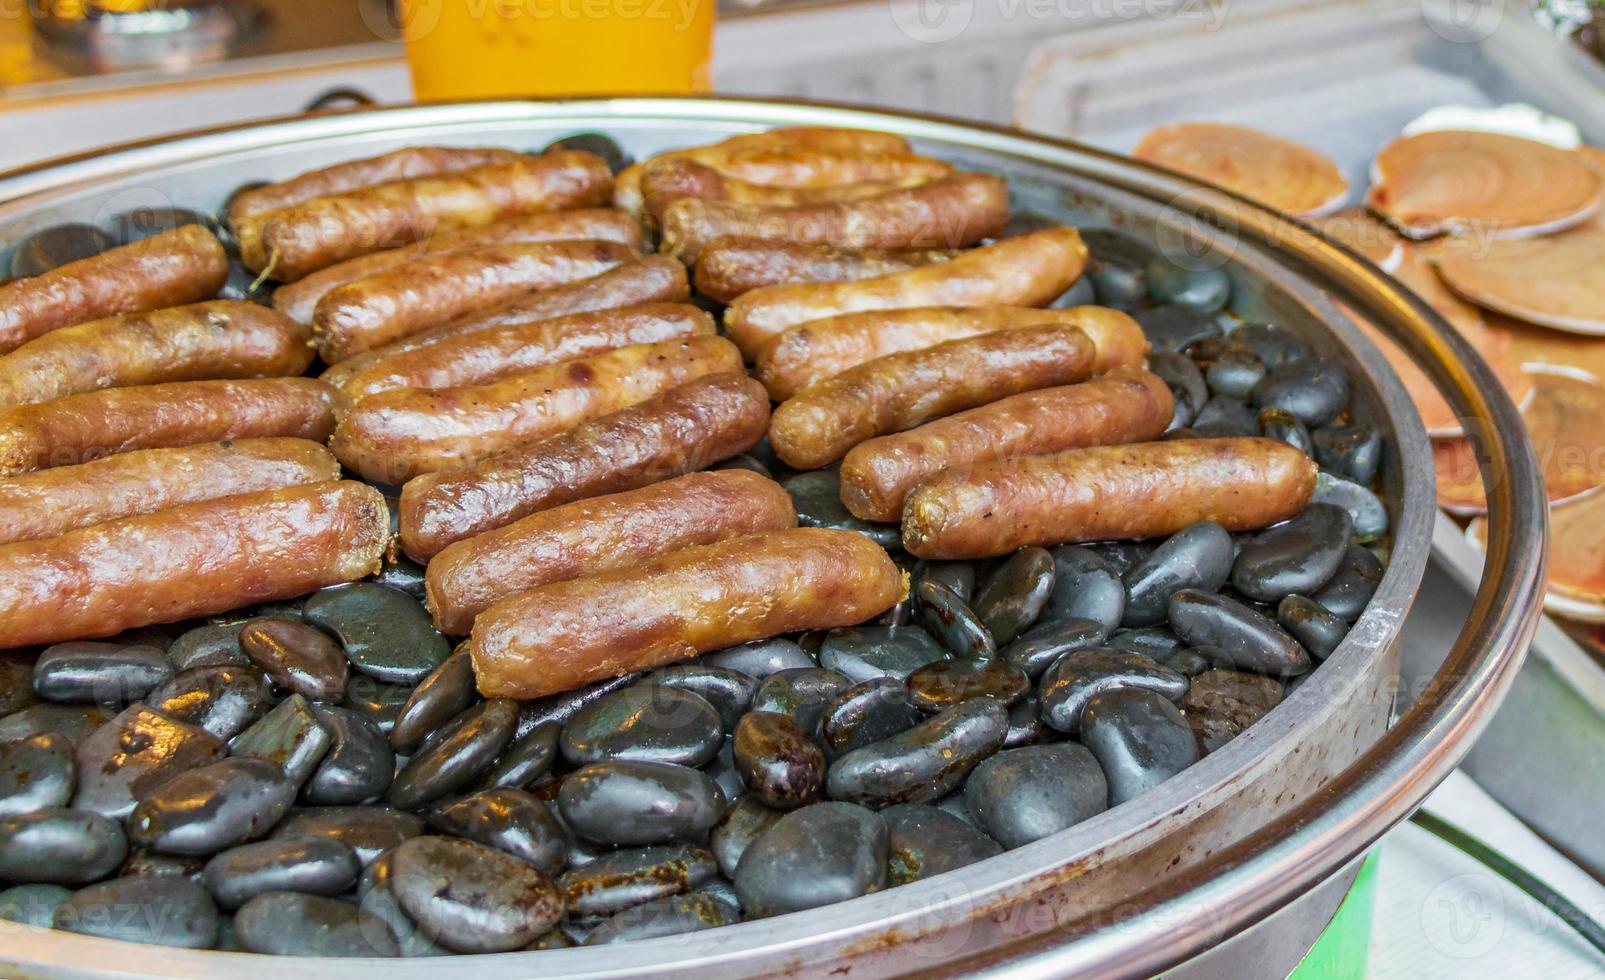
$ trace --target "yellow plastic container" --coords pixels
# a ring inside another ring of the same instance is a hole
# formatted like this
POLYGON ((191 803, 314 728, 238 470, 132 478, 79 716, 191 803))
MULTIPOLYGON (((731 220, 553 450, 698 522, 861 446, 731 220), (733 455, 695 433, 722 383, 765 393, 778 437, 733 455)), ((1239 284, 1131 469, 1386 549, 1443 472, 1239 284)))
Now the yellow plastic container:
POLYGON ((0 86, 23 84, 32 80, 32 54, 33 25, 29 4, 0 4, 0 86))
POLYGON ((716 0, 401 0, 401 20, 416 96, 419 100, 589 94, 682 94, 707 91, 716 0))

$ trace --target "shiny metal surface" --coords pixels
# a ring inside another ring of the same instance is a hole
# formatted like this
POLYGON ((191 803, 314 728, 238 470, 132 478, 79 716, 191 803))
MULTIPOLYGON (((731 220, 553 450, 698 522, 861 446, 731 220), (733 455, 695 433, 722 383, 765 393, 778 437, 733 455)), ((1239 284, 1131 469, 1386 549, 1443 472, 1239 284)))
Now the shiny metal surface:
MULTIPOLYGON (((706 978, 782 970, 805 975, 982 972, 1015 975, 1146 975, 1173 966, 1264 919, 1339 871, 1414 807, 1454 767, 1508 686, 1536 621, 1542 571, 1545 510, 1538 472, 1514 409, 1473 352, 1423 307, 1353 256, 1255 205, 1098 151, 998 129, 843 107, 713 99, 612 99, 411 107, 281 121, 128 148, 0 175, 0 238, 63 220, 96 220, 144 199, 215 208, 235 186, 413 142, 464 142, 533 147, 580 130, 605 131, 638 154, 772 125, 847 124, 904 132, 924 150, 1009 177, 1018 209, 1087 224, 1113 224, 1162 248, 1221 263, 1233 278, 1238 311, 1287 325, 1354 372, 1356 412, 1391 431, 1383 483, 1396 535, 1391 565, 1371 606, 1333 657, 1255 728, 1153 792, 1048 839, 959 871, 838 905, 705 933, 620 947, 478 957, 451 965, 484 977, 625 975, 639 973, 706 978), (1398 673, 1398 631, 1418 586, 1430 544, 1434 495, 1426 438, 1397 381, 1333 300, 1375 321, 1426 362, 1489 448, 1495 538, 1476 605, 1444 668, 1399 723, 1388 730, 1398 673)), ((4 975, 267 975, 306 969, 328 976, 422 975, 438 965, 364 961, 290 961, 142 947, 24 928, 9 936, 0 963, 4 975)))

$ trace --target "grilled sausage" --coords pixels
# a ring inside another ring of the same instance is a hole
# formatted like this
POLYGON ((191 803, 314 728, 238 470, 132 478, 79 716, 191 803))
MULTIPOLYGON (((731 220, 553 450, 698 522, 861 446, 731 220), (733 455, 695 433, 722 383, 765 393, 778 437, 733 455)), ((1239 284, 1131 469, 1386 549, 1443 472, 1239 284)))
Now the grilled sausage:
POLYGON ((796 527, 683 549, 635 566, 540 587, 496 603, 478 617, 472 629, 472 662, 480 691, 490 697, 534 698, 732 645, 800 630, 822 629, 862 622, 893 606, 906 592, 902 573, 882 548, 853 531, 796 527))
POLYGON ((230 495, 338 479, 340 468, 333 455, 320 443, 295 438, 265 438, 213 443, 181 448, 139 450, 73 466, 60 467, 0 480, 0 544, 51 537, 76 528, 230 495))
POLYGON ((381 184, 458 172, 488 165, 512 163, 524 159, 526 155, 518 151, 495 148, 410 147, 374 157, 345 162, 305 173, 284 181, 267 184, 237 193, 229 202, 228 215, 231 226, 259 214, 305 202, 310 199, 355 191, 381 184))
POLYGON ((425 589, 437 628, 450 635, 466 635, 477 615, 501 599, 545 584, 632 566, 669 552, 749 534, 795 527, 797 520, 791 497, 776 482, 750 471, 731 469, 690 474, 631 491, 578 501, 533 514, 509 525, 449 546, 429 561, 425 589))
POLYGON ((106 455, 140 449, 176 447, 233 439, 287 436, 323 441, 333 428, 333 390, 324 382, 308 378, 276 378, 272 379, 193 381, 110 389, 68 396, 48 403, 0 409, 0 476, 10 476, 35 470, 83 463, 106 455))
POLYGON ((587 208, 518 216, 486 225, 438 234, 411 246, 371 253, 327 267, 276 289, 272 298, 274 308, 297 321, 310 324, 318 301, 333 288, 390 270, 424 256, 510 244, 532 244, 561 241, 594 240, 617 242, 639 252, 644 249, 644 234, 640 223, 626 215, 608 208, 587 208))
POLYGON ((1168 536, 1198 521, 1214 521, 1232 532, 1258 529, 1296 515, 1313 496, 1318 466, 1305 454, 1283 442, 1255 437, 1180 440, 1082 448, 1049 455, 1002 459, 956 468, 933 477, 908 496, 903 515, 903 540, 910 554, 933 559, 975 558, 1005 554, 1024 546, 1168 536))
POLYGON ((684 267, 670 259, 654 256, 625 264, 593 278, 531 294, 494 309, 477 313, 417 332, 405 338, 347 359, 325 373, 323 379, 343 389, 349 380, 385 370, 382 366, 390 358, 449 339, 462 338, 493 328, 532 323, 565 315, 604 310, 651 302, 682 302, 689 298, 689 285, 684 267))
POLYGON ((405 245, 444 231, 480 226, 517 215, 601 204, 611 191, 611 171, 600 157, 580 151, 565 151, 438 176, 398 181, 306 201, 248 217, 234 225, 242 259, 250 269, 289 282, 317 270, 360 255, 405 245))
POLYGON ((1167 428, 1174 411, 1173 395, 1163 380, 1143 370, 1124 368, 1085 383, 1026 392, 922 425, 912 430, 869 440, 849 450, 841 466, 841 494, 844 505, 856 516, 867 520, 894 521, 904 516, 906 497, 917 485, 949 468, 1018 456, 1051 453, 1083 446, 1132 442, 1156 438, 1167 428))
POLYGON ((783 283, 849 281, 900 272, 950 259, 957 253, 950 250, 875 250, 839 248, 835 246, 727 237, 713 240, 702 252, 693 271, 697 292, 721 303, 729 303, 737 297, 756 288, 783 283))
POLYGON ((1140 326, 1127 314, 1106 308, 1089 306, 1066 309, 1036 309, 1016 307, 985 307, 969 309, 938 307, 847 314, 804 323, 786 330, 768 344, 757 357, 754 372, 776 399, 784 400, 811 385, 881 357, 1001 330, 1048 325, 1075 325, 1092 340, 1096 356, 1091 370, 1095 375, 1123 366, 1142 366, 1149 346, 1140 326))
POLYGON ((388 391, 363 399, 339 422, 330 445, 344 465, 371 480, 397 485, 419 474, 475 462, 502 451, 556 435, 584 421, 616 412, 699 377, 742 370, 740 352, 719 336, 698 336, 631 346, 539 368, 488 385, 428 390, 412 388, 388 391))
POLYGON ((255 603, 285 599, 378 572, 390 529, 384 497, 374 488, 351 481, 336 481, 235 495, 81 528, 55 537, 0 546, 0 648, 113 635, 127 629, 218 613, 255 603))
POLYGON ((838 460, 854 446, 876 436, 911 428, 929 420, 1030 390, 1082 381, 1090 375, 1095 352, 1091 341, 1075 327, 1045 326, 997 332, 876 359, 803 390, 779 406, 771 417, 770 444, 785 463, 799 469, 814 469, 838 460))
POLYGON ((959 248, 1000 233, 1008 219, 1008 191, 1002 179, 986 174, 958 173, 913 187, 888 191, 867 199, 780 207, 768 207, 686 198, 672 202, 662 210, 660 250, 691 266, 709 242, 724 235, 863 248, 959 248))
POLYGON ((83 322, 199 301, 214 296, 227 280, 228 264, 226 252, 213 234, 198 225, 188 225, 67 264, 46 273, 0 285, 0 354, 53 330, 83 322))
POLYGON ((314 312, 313 328, 320 355, 330 364, 461 316, 502 305, 528 293, 598 276, 637 256, 628 246, 606 241, 570 241, 549 243, 504 245, 425 256, 381 273, 334 288, 320 300, 314 312))
POLYGON ((313 356, 307 329, 274 311, 249 302, 217 300, 192 305, 96 320, 54 331, 0 357, 0 406, 40 403, 74 394, 108 388, 180 381, 300 375, 305 371, 313 356))
POLYGON ((842 283, 785 284, 761 288, 741 296, 726 309, 725 326, 729 336, 751 357, 756 357, 764 344, 787 328, 803 322, 852 312, 934 306, 972 307, 993 305, 1042 306, 1054 300, 1080 276, 1089 253, 1074 228, 1060 227, 1015 236, 966 253, 942 263, 875 278, 842 283))
POLYGON ((651 162, 642 170, 641 189, 645 213, 657 219, 673 201, 688 197, 744 205, 771 207, 786 207, 856 201, 894 190, 916 187, 948 175, 953 169, 950 165, 924 157, 909 156, 887 158, 895 175, 846 183, 804 186, 752 182, 721 172, 713 167, 682 158, 670 158, 651 162))
POLYGON ((558 362, 598 354, 621 347, 717 333, 711 316, 699 308, 683 303, 645 303, 639 305, 560 316, 545 320, 493 327, 393 355, 345 377, 336 412, 374 393, 403 388, 437 389, 481 385, 558 362))
POLYGON ((509 451, 479 463, 416 477, 403 487, 400 506, 400 535, 403 549, 416 560, 425 562, 448 544, 501 527, 530 514, 576 500, 634 489, 706 467, 750 448, 762 438, 768 422, 769 401, 760 384, 741 373, 707 376, 614 414, 587 422, 544 441, 509 451))

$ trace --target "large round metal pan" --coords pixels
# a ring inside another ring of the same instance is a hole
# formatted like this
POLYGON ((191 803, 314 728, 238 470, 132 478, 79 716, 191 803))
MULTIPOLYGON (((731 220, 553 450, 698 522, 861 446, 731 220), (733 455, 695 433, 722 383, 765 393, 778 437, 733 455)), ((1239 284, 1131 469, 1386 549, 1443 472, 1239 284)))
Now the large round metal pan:
MULTIPOLYGON (((459 959, 444 967, 482 977, 655 975, 711 978, 771 971, 824 976, 993 971, 1029 975, 1152 975, 1244 930, 1343 870, 1387 829, 1406 816, 1465 753, 1511 681, 1536 622, 1544 560, 1545 496, 1516 412, 1478 357, 1428 311, 1364 262, 1292 222, 1242 200, 1106 153, 1014 132, 931 118, 834 106, 740 100, 645 98, 475 103, 372 110, 273 121, 119 148, 0 176, 0 242, 61 221, 100 221, 131 207, 166 203, 212 211, 239 185, 410 144, 495 144, 530 149, 581 131, 605 132, 635 156, 775 125, 839 125, 899 131, 925 152, 1008 178, 1017 210, 1084 226, 1111 226, 1190 261, 1217 263, 1234 279, 1234 309, 1244 317, 1283 324, 1347 367, 1355 381, 1355 411, 1388 433, 1383 485, 1394 528, 1393 558, 1374 601, 1337 652, 1281 705, 1241 737, 1151 793, 1049 838, 955 872, 834 906, 687 936, 634 944, 459 959), (1474 611, 1432 688, 1401 719, 1393 720, 1400 626, 1418 587, 1429 551, 1434 494, 1430 451, 1418 417, 1380 354, 1339 309, 1339 303, 1376 323, 1423 361, 1487 448, 1494 525, 1486 574, 1474 611)), ((177 951, 20 927, 7 934, 0 973, 33 976, 280 976, 291 974, 394 980, 435 975, 444 965, 425 961, 280 960, 241 954, 177 951)))

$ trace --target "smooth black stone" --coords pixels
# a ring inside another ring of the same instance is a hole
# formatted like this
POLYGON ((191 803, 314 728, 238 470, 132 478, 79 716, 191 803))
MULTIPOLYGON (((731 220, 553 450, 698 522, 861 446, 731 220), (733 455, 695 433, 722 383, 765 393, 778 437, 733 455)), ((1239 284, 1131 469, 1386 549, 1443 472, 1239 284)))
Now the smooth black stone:
POLYGON ((237 941, 243 950, 260 954, 296 956, 388 958, 400 955, 400 950, 386 923, 357 904, 315 893, 286 890, 258 895, 242 905, 234 918, 237 941))
POLYGON ((7 741, 52 731, 67 738, 74 746, 93 731, 112 719, 113 713, 100 705, 62 705, 49 702, 37 702, 0 718, 0 741, 7 741))
POLYGON ((563 898, 551 878, 535 868, 501 851, 459 838, 428 836, 411 838, 398 847, 390 862, 389 887, 403 911, 428 935, 447 948, 466 953, 502 952, 520 948, 551 928, 563 914, 563 898))
POLYGON ((921 668, 908 676, 907 685, 914 704, 925 712, 935 713, 972 698, 992 697, 1008 708, 1022 701, 1031 688, 1030 678, 1019 667, 1001 660, 982 661, 959 659, 938 662, 921 668))
POLYGON ((1009 708, 1009 727, 1004 739, 1003 748, 1008 749, 1037 744, 1046 741, 1057 741, 1056 734, 1040 721, 1038 698, 1033 693, 1009 708))
POLYGON ((772 808, 763 803, 755 794, 740 796, 710 834, 709 846, 721 873, 728 877, 733 875, 743 853, 758 836, 783 817, 787 811, 772 808))
POLYGON ((841 692, 826 708, 821 725, 821 738, 828 758, 833 760, 851 751, 907 731, 923 721, 924 715, 915 704, 907 687, 903 682, 891 677, 880 677, 862 682, 841 692))
POLYGON ((1141 255, 1124 260, 1100 256, 1095 253, 1088 264, 1086 278, 1091 282, 1098 305, 1125 311, 1132 311, 1145 300, 1148 292, 1141 255))
POLYGON ((1257 414, 1259 433, 1263 437, 1283 442, 1308 455, 1313 452, 1312 437, 1302 421, 1291 412, 1280 408, 1261 408, 1257 414))
POLYGON ((1188 692, 1181 704, 1181 709, 1203 753, 1213 752, 1261 718, 1284 698, 1284 685, 1273 679, 1236 671, 1217 669, 1205 672, 1192 679, 1188 692))
POLYGON ((266 715, 232 740, 229 749, 232 756, 260 758, 280 766, 298 789, 308 780, 333 743, 333 736, 319 721, 310 704, 301 695, 291 695, 266 715))
POLYGON ((510 699, 489 699, 462 713, 422 746, 395 775, 386 794, 387 803, 402 809, 413 810, 469 787, 486 772, 513 738, 518 716, 518 704, 510 699))
POLYGON ((1195 677, 1208 670, 1213 669, 1214 665, 1210 659, 1199 652, 1189 647, 1181 646, 1163 656, 1159 661, 1162 665, 1189 678, 1195 677))
POLYGON ((971 602, 975 595, 976 572, 974 563, 963 561, 938 561, 919 559, 912 576, 912 584, 917 585, 919 581, 929 579, 947 587, 965 603, 971 602))
POLYGON ((1314 457, 1322 468, 1362 486, 1369 486, 1375 478, 1380 465, 1383 444, 1380 429, 1362 423, 1338 427, 1334 426, 1319 429, 1311 434, 1314 457))
POLYGON ((267 840, 241 845, 217 854, 205 864, 201 880, 220 907, 229 910, 238 908, 251 899, 269 892, 288 891, 330 896, 342 894, 355 884, 362 869, 356 853, 344 843, 326 838, 267 840))
POLYGON ((1100 693, 1089 702, 1081 718, 1080 739, 1096 759, 1108 782, 1108 803, 1111 807, 1140 796, 1199 760, 1199 747, 1185 717, 1169 699, 1149 690, 1121 688, 1100 693))
POLYGON ((453 955, 452 951, 436 943, 426 931, 403 911, 390 885, 390 862, 394 853, 393 849, 378 856, 365 866, 357 885, 357 894, 360 906, 367 913, 383 922, 403 957, 436 957, 453 955))
POLYGON ((1126 592, 1123 624, 1129 627, 1150 626, 1165 622, 1170 597, 1182 589, 1218 590, 1230 575, 1233 563, 1233 545, 1231 537, 1220 525, 1209 520, 1192 525, 1174 534, 1123 576, 1126 592))
POLYGON ((302 788, 302 802, 319 806, 364 804, 379 799, 392 784, 396 767, 395 758, 383 733, 374 722, 352 710, 333 706, 313 705, 312 709, 319 724, 328 734, 331 744, 302 788))
POLYGON ((1316 356, 1314 349, 1306 342, 1286 329, 1274 325, 1261 323, 1249 323, 1236 328, 1228 338, 1232 346, 1241 347, 1252 352, 1273 371, 1298 363, 1314 360, 1316 356))
POLYGON ((1133 314, 1154 349, 1176 352, 1181 352, 1200 341, 1223 336, 1223 331, 1219 323, 1212 317, 1185 306, 1171 304, 1139 311, 1133 314))
POLYGON ((957 656, 972 658, 990 658, 996 655, 996 644, 976 614, 950 589, 931 579, 924 579, 915 585, 913 591, 916 607, 916 617, 920 625, 946 648, 957 656))
POLYGON ((0 890, 0 920, 47 928, 51 928, 55 909, 72 897, 73 891, 58 885, 48 884, 26 884, 0 890))
POLYGON ((345 697, 340 706, 353 711, 374 723, 387 738, 396 719, 414 688, 400 683, 383 681, 361 673, 350 676, 347 683, 345 697))
POLYGON ((374 579, 374 583, 406 594, 421 603, 426 600, 425 575, 425 568, 403 556, 387 559, 384 567, 374 579))
POLYGON ((606 679, 576 690, 551 695, 521 704, 515 738, 520 738, 539 725, 549 722, 564 724, 586 705, 615 691, 630 686, 643 676, 637 671, 616 677, 606 679))
POLYGON ((1096 290, 1088 277, 1083 277, 1078 279, 1061 294, 1048 304, 1048 308, 1059 309, 1067 309, 1096 303, 1096 290))
POLYGON ((267 714, 274 706, 271 688, 265 676, 254 668, 220 666, 195 668, 175 675, 146 696, 145 704, 173 719, 195 725, 224 740, 232 739, 267 714))
POLYGON ((1117 577, 1123 575, 1148 555, 1157 545, 1157 541, 1124 540, 1100 542, 1085 546, 1086 550, 1090 551, 1109 565, 1117 577))
POLYGON ((818 667, 781 670, 771 675, 760 684, 751 704, 752 711, 775 711, 792 716, 804 730, 811 733, 818 731, 826 708, 839 693, 852 685, 852 680, 840 672, 818 667))
POLYGON ((238 637, 245 620, 224 623, 209 623, 187 631, 176 638, 168 649, 168 657, 180 672, 202 667, 215 666, 245 667, 251 663, 239 646, 238 637))
POLYGON ((1016 848, 1059 832, 1101 812, 1108 807, 1108 788, 1102 770, 1090 751, 1080 745, 1069 742, 1022 747, 1001 752, 977 766, 964 786, 964 800, 982 829, 1005 848, 1016 848))
POLYGON ((1208 386, 1214 394, 1241 402, 1249 398, 1258 384, 1267 374, 1266 368, 1256 355, 1246 350, 1228 350, 1212 362, 1205 374, 1208 386))
POLYGON ((720 718, 724 731, 731 731, 750 706, 759 684, 758 680, 750 675, 734 669, 694 663, 684 663, 665 666, 649 673, 641 683, 661 685, 682 690, 701 697, 714 707, 720 718))
POLYGON ((962 819, 935 806, 906 803, 880 811, 888 830, 888 862, 887 885, 892 887, 957 869, 1000 854, 1002 849, 998 842, 962 819))
POLYGON ((240 648, 252 662, 266 673, 280 689, 303 695, 310 701, 337 702, 343 697, 350 667, 342 649, 325 633, 308 624, 267 617, 249 620, 242 626, 239 636, 240 648))
POLYGON ((1350 623, 1358 619, 1379 586, 1385 570, 1379 559, 1367 549, 1358 545, 1349 545, 1336 573, 1312 598, 1335 615, 1350 623))
POLYGON ((760 681, 781 670, 816 666, 814 659, 795 642, 782 637, 743 644, 704 655, 700 660, 704 665, 735 670, 749 675, 760 681))
POLYGON ((855 683, 882 677, 902 680, 915 670, 931 663, 947 659, 951 656, 921 627, 909 625, 896 627, 876 626, 838 628, 827 633, 819 650, 819 663, 821 667, 841 673, 855 683))
POLYGON ((1289 595, 1282 600, 1277 609, 1277 621, 1318 660, 1326 660, 1349 632, 1349 624, 1313 600, 1301 595, 1289 595))
POLYGON ((143 848, 133 850, 118 871, 118 877, 148 876, 159 877, 165 876, 183 877, 200 884, 206 856, 164 854, 143 848))
POLYGON ((1309 671, 1311 664, 1309 654, 1297 641, 1267 616, 1226 596, 1185 590, 1173 596, 1170 606, 1170 621, 1173 629, 1187 644, 1211 657, 1219 656, 1229 666, 1274 677, 1289 677, 1309 671))
POLYGON ((831 470, 817 470, 798 474, 784 481, 782 485, 791 497, 796 508, 799 526, 830 528, 854 531, 864 535, 889 550, 902 551, 901 530, 899 523, 868 522, 853 516, 841 501, 839 474, 831 470))
POLYGON ((781 809, 791 809, 813 801, 819 794, 825 782, 826 759, 820 748, 791 716, 774 712, 752 711, 743 716, 734 732, 732 750, 735 767, 748 791, 770 806, 781 809))
POLYGON ((246 757, 227 759, 177 775, 140 800, 129 818, 129 841, 170 854, 207 856, 264 835, 287 813, 295 797, 295 786, 278 766, 264 760, 246 757))
POLYGON ((746 470, 773 479, 773 474, 769 467, 752 455, 745 453, 741 453, 712 465, 709 469, 715 470, 736 469, 746 470))
POLYGON ((428 613, 419 602, 404 593, 372 583, 359 582, 327 588, 310 597, 302 607, 306 621, 330 632, 338 638, 353 667, 380 680, 411 685, 419 682, 449 656, 450 650, 446 639, 434 629, 428 613))
POLYGON ((1219 395, 1213 395, 1199 410, 1193 419, 1192 428, 1205 437, 1232 437, 1255 436, 1260 432, 1256 414, 1245 402, 1219 395))
POLYGON ((957 787, 975 765, 1001 748, 1009 726, 1008 713, 1001 703, 989 698, 978 698, 942 711, 908 731, 845 754, 832 763, 826 780, 829 797, 878 809, 898 803, 922 803, 938 799, 957 787))
POLYGON ((563 779, 558 795, 558 809, 565 823, 578 834, 601 844, 639 845, 700 838, 720 819, 725 805, 723 794, 709 774, 688 767, 656 762, 618 761, 588 765, 563 779))
POLYGON ((1188 416, 1190 422, 1193 413, 1208 400, 1209 390, 1205 376, 1192 358, 1176 352, 1155 350, 1149 354, 1149 370, 1164 380, 1174 393, 1179 393, 1187 399, 1190 409, 1188 416))
POLYGON ((66 806, 71 799, 75 783, 73 745, 66 737, 52 732, 44 732, 14 740, 0 742, 0 817, 16 816, 41 809, 66 806))
POLYGON ((1167 626, 1152 626, 1118 630, 1101 646, 1141 654, 1157 661, 1161 660, 1184 646, 1180 638, 1167 626))
POLYGON ((682 844, 652 846, 615 851, 563 874, 559 883, 569 915, 588 917, 613 915, 644 903, 690 892, 711 881, 717 875, 717 866, 712 854, 702 848, 682 844))
POLYGON ((871 810, 845 802, 820 802, 791 812, 762 833, 745 851, 732 879, 743 909, 751 917, 762 917, 827 905, 864 895, 885 885, 888 868, 889 834, 885 820, 871 810))
POLYGON ((596 946, 691 933, 733 924, 740 920, 740 910, 734 905, 704 892, 694 892, 640 904, 610 917, 588 933, 585 945, 596 946))
POLYGON ((115 246, 116 242, 108 233, 94 226, 81 223, 67 223, 48 227, 27 236, 13 246, 10 258, 10 276, 17 279, 37 276, 66 264, 95 256, 115 246))
POLYGON ((209 216, 184 208, 168 206, 147 206, 128 210, 115 215, 110 220, 112 237, 119 244, 128 244, 168 232, 187 225, 199 225, 214 232, 218 223, 209 216))
POLYGON ((1349 385, 1346 373, 1337 365, 1318 358, 1275 369, 1261 381, 1254 391, 1255 406, 1281 408, 1290 412, 1311 428, 1323 426, 1337 418, 1348 402, 1349 385))
POLYGON ((671 763, 699 767, 716 755, 723 738, 722 722, 716 709, 704 698, 685 689, 644 681, 598 699, 579 711, 563 726, 560 745, 564 758, 575 767, 614 759, 671 763))
POLYGON ((1077 732, 1087 703, 1100 692, 1122 687, 1138 687, 1154 691, 1172 700, 1181 700, 1188 688, 1188 678, 1140 654, 1105 647, 1071 652, 1053 665, 1043 677, 1039 693, 1039 713, 1043 721, 1055 729, 1072 735, 1077 732))
POLYGON ((1288 594, 1313 594, 1337 572, 1354 529, 1348 514, 1340 508, 1322 503, 1312 503, 1296 516, 1259 533, 1242 548, 1231 569, 1231 585, 1242 596, 1264 602, 1276 602, 1288 594))
POLYGON ((1066 619, 1041 622, 1031 628, 1001 651, 1000 659, 1021 669, 1033 680, 1039 677, 1057 660, 1070 651, 1101 645, 1107 636, 1102 624, 1086 619, 1066 619))
POLYGON ((0 721, 12 714, 38 703, 39 699, 33 688, 32 678, 34 657, 18 651, 0 651, 0 721))
POLYGON ((522 789, 500 788, 484 791, 433 807, 426 816, 427 824, 437 832, 471 840, 510 854, 548 874, 559 873, 567 863, 567 838, 564 829, 544 803, 522 789))
POLYGON ((1036 622, 1053 591, 1056 562, 1047 550, 1039 547, 1026 547, 1012 554, 993 571, 973 603, 974 611, 997 645, 1005 645, 1036 622))
POLYGON ((411 753, 433 732, 470 707, 477 696, 471 660, 467 648, 457 650, 419 682, 398 711, 389 733, 391 745, 400 753, 411 753))
POLYGON ((543 152, 553 150, 572 150, 589 152, 601 157, 616 174, 634 162, 633 156, 623 150, 615 140, 604 134, 593 132, 582 132, 556 140, 547 146, 543 152))
POLYGON ((105 878, 121 865, 127 853, 127 841, 120 822, 94 813, 54 807, 39 809, 27 814, 0 817, 0 879, 17 884, 34 883, 77 885, 105 878))
POLYGON ((314 838, 330 838, 341 842, 352 848, 362 863, 368 864, 381 854, 398 846, 404 841, 423 833, 424 825, 420 818, 410 813, 376 806, 316 806, 293 811, 274 829, 273 839, 314 838))
POLYGON ((1374 542, 1385 534, 1389 527, 1389 518, 1386 507, 1372 491, 1355 483, 1322 471, 1317 477, 1314 501, 1342 508, 1349 514, 1355 538, 1361 544, 1374 542))
POLYGON ((561 727, 557 722, 544 722, 512 742, 481 779, 480 786, 487 789, 501 787, 521 789, 529 787, 550 771, 559 754, 558 745, 561 727))
POLYGON ((1180 305, 1204 314, 1216 314, 1228 304, 1231 294, 1231 280, 1224 270, 1216 267, 1200 268, 1188 268, 1177 264, 1165 257, 1155 257, 1146 267, 1149 296, 1157 303, 1180 305))
POLYGON ((1052 549, 1056 565, 1054 591, 1042 616, 1043 620, 1088 619, 1098 623, 1108 632, 1112 632, 1122 621, 1125 598, 1125 588, 1116 566, 1101 553, 1090 548, 1076 545, 1064 545, 1052 549))
POLYGON ((170 877, 117 878, 82 889, 57 909, 52 920, 55 929, 103 938, 204 950, 215 945, 219 932, 219 916, 214 902, 203 887, 184 878, 170 877))
POLYGON ((40 697, 57 703, 93 703, 115 705, 140 700, 174 674, 173 665, 161 650, 145 645, 130 646, 94 641, 72 641, 45 648, 33 665, 33 687, 40 697))
POLYGON ((194 770, 223 758, 227 751, 226 744, 201 728, 173 720, 142 705, 133 705, 80 741, 75 748, 76 786, 72 806, 118 819, 132 813, 136 802, 179 774, 194 770))

